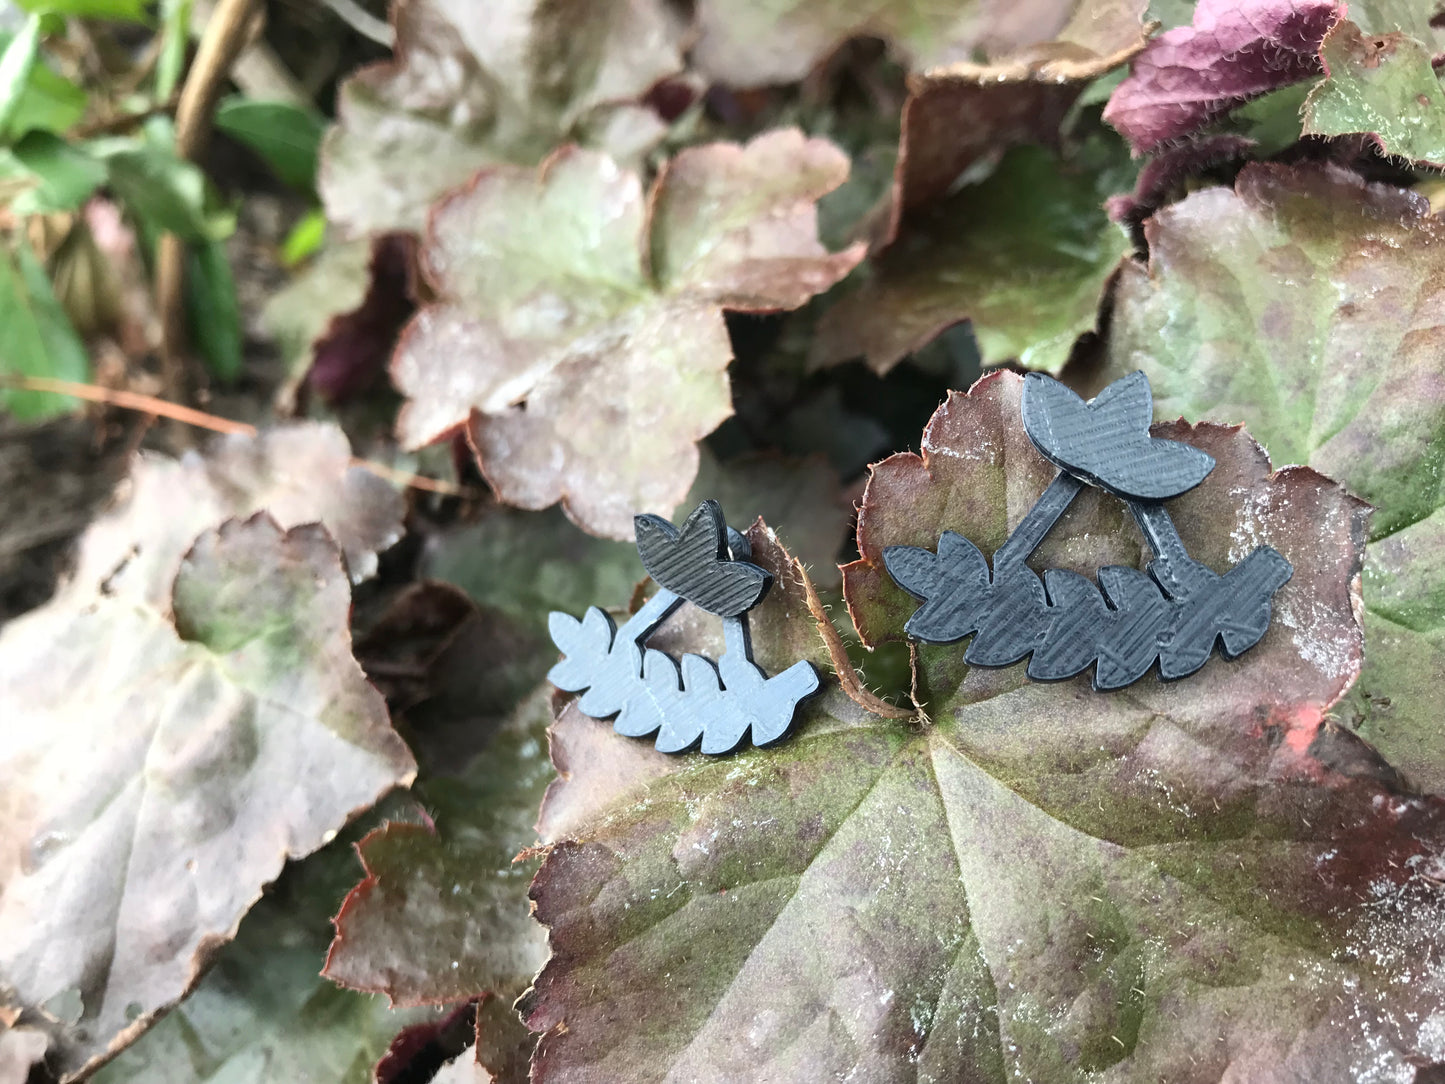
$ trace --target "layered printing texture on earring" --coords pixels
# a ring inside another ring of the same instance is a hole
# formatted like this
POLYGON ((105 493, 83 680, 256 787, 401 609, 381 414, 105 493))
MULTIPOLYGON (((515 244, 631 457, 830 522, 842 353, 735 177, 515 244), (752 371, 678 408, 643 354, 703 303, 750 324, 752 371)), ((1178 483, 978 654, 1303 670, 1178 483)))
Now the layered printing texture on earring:
POLYGON ((631 738, 656 734, 655 748, 677 754, 699 745, 704 754, 722 754, 738 749, 749 736, 756 746, 770 745, 786 736, 801 701, 819 690, 819 676, 810 663, 802 660, 770 678, 752 661, 746 614, 760 602, 772 582, 768 573, 749 562, 750 548, 745 537, 727 526, 717 501, 704 500, 679 529, 657 515, 640 515, 634 518, 639 556, 659 589, 619 630, 605 610, 591 606, 581 620, 557 611, 549 615, 550 635, 565 657, 549 671, 549 680, 561 690, 584 693, 576 703, 582 713, 601 720, 615 715, 614 730, 631 738), (717 662, 696 654, 683 654, 680 664, 662 651, 643 647, 647 638, 685 601, 722 618, 726 649, 717 662))
POLYGON ((1212 457, 1189 444, 1151 437, 1152 393, 1145 374, 1136 371, 1114 382, 1087 403, 1060 382, 1036 372, 1025 378, 1021 408, 1024 429, 1039 452, 1061 470, 993 557, 992 569, 974 543, 952 531, 942 532, 935 553, 910 545, 884 548, 884 565, 895 582, 923 603, 907 622, 904 630, 916 640, 943 645, 974 636, 964 655, 969 664, 992 667, 1011 665, 1032 654, 1026 673, 1035 680, 1064 680, 1094 665, 1093 684, 1099 690, 1121 689, 1145 675, 1157 659, 1161 678, 1181 679, 1204 666, 1218 641, 1226 658, 1238 656, 1261 640, 1271 621, 1271 597, 1292 576, 1292 565, 1274 548, 1261 545, 1222 575, 1189 557, 1163 502, 1198 486, 1215 466, 1212 457), (1108 566, 1099 570, 1096 583, 1070 570, 1046 570, 1041 577, 1024 564, 1085 485, 1095 486, 1124 500, 1154 554, 1147 575, 1131 567, 1108 566))

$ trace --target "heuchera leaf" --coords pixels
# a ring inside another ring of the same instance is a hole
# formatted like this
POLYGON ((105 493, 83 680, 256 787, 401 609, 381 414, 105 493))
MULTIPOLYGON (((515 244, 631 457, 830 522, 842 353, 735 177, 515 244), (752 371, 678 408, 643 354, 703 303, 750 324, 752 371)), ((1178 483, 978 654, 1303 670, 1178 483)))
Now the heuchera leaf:
POLYGON ((861 244, 832 255, 816 240, 816 200, 847 177, 847 157, 830 143, 787 129, 766 133, 745 146, 722 143, 690 148, 671 160, 645 199, 640 180, 599 153, 562 149, 539 172, 497 169, 437 206, 422 259, 439 298, 409 325, 392 364, 393 380, 409 398, 397 424, 407 446, 426 444, 466 424, 483 472, 503 501, 534 510, 562 501, 568 514, 587 531, 614 538, 631 538, 633 514, 648 511, 669 516, 688 491, 698 467, 696 443, 732 412, 726 370, 732 354, 721 311, 767 311, 797 307, 844 276, 862 257, 861 244))
POLYGON ((964 189, 925 212, 915 212, 891 247, 871 268, 872 277, 855 292, 838 300, 822 317, 811 363, 822 367, 862 355, 881 375, 955 323, 969 319, 985 366, 1015 359, 1027 367, 1056 372, 1063 367, 1078 336, 1094 327, 1101 293, 1129 244, 1125 233, 1109 221, 1102 204, 1116 170, 1072 167, 1041 147, 1012 149, 989 179, 964 189))
POLYGON ((682 25, 662 0, 510 0, 482 5, 470 0, 411 0, 393 4, 397 60, 368 67, 342 84, 338 104, 339 123, 324 140, 319 187, 331 220, 354 232, 420 231, 430 203, 483 167, 503 163, 535 166, 558 144, 577 138, 626 162, 653 146, 666 129, 654 112, 633 103, 655 83, 681 70, 682 25))
POLYGON ((1157 415, 1245 422, 1278 461, 1306 463, 1329 473, 1376 507, 1363 579, 1368 662, 1347 718, 1412 780, 1432 790, 1445 789, 1445 731, 1439 726, 1438 691, 1445 679, 1445 581, 1437 555, 1445 548, 1445 498, 1437 481, 1445 460, 1445 340, 1438 315, 1445 298, 1445 229, 1420 196, 1329 168, 1249 166, 1233 189, 1209 188, 1159 212, 1146 225, 1150 265, 1126 264, 1119 284, 1105 378, 1141 367, 1151 377, 1157 415))
POLYGON ((1445 165, 1445 94, 1431 64, 1431 53, 1423 43, 1398 32, 1370 37, 1351 21, 1341 21, 1324 37, 1321 53, 1326 77, 1311 91, 1304 108, 1303 133, 1328 136, 1368 132, 1384 153, 1424 164, 1445 165))
MULTIPOLYGON (((514 856, 537 841, 533 824, 540 799, 553 774, 545 753, 545 729, 551 720, 550 689, 543 688, 494 729, 486 746, 461 775, 428 778, 417 790, 434 824, 390 823, 364 837, 357 849, 367 876, 349 895, 336 918, 336 935, 323 973, 349 988, 385 992, 394 1004, 443 1004, 494 993, 510 1003, 546 960, 545 938, 530 916, 524 894, 536 863, 512 864, 514 856)), ((485 669, 489 660, 477 656, 472 667, 485 669)))
POLYGON ((5 626, 0 638, 0 701, 8 705, 0 743, 0 991, 0 999, 31 1012, 51 1012, 52 1064, 69 1080, 112 1055, 196 983, 207 961, 289 858, 302 856, 324 844, 351 815, 414 776, 415 761, 389 722, 385 706, 352 657, 347 622, 351 595, 340 553, 319 524, 283 530, 260 515, 203 533, 181 563, 168 598, 157 601, 124 591, 96 593, 79 580, 45 606, 5 626))
MULTIPOLYGON (((541 1036, 533 1080, 820 1079, 851 1073, 860 1079, 1274 1081, 1408 1075, 1442 1054, 1430 1027, 1442 1004, 1433 960, 1441 935, 1438 873, 1445 811, 1436 800, 1405 797, 1369 748, 1321 719, 1359 669, 1360 631, 1352 612, 1366 509, 1308 468, 1270 474, 1265 456, 1237 428, 1162 426, 1159 435, 1196 442, 1219 461, 1214 477, 1170 506, 1193 555, 1219 568, 1258 540, 1281 548, 1297 571, 1278 597, 1280 618, 1255 652, 1172 685, 1145 681, 1120 697, 1093 694, 1086 681, 1027 683, 1020 668, 960 674, 956 649, 933 649, 924 662, 930 718, 906 725, 863 716, 831 690, 806 714, 796 738, 778 749, 710 763, 688 760, 615 783, 612 758, 572 759, 564 794, 597 775, 596 803, 572 815, 532 886, 539 919, 548 924, 553 956, 521 1006, 541 1036)), ((1018 429, 1019 378, 999 373, 944 405, 924 436, 925 458, 897 455, 877 468, 865 497, 859 543, 865 559, 846 573, 854 609, 871 613, 875 638, 898 634, 907 611, 877 574, 877 547, 960 529, 990 552, 1053 474, 1018 429)), ((1116 501, 1091 493, 1036 564, 1088 572, 1134 548, 1116 501)), ((766 631, 795 623, 786 610, 761 623, 766 631)))
POLYGON ((1138 154, 1148 153, 1173 140, 1186 136, 1238 105, 1280 87, 1309 78, 1321 71, 1319 49, 1327 31, 1343 16, 1344 5, 1333 0, 1199 0, 1191 26, 1172 29, 1155 38, 1134 61, 1132 74, 1112 93, 1103 117, 1122 133, 1138 154))
POLYGON ((786 0, 764 3, 753 0, 700 0, 697 16, 701 36, 693 55, 700 70, 718 82, 745 87, 798 81, 850 37, 867 36, 885 38, 903 60, 919 70, 986 57, 995 58, 1044 43, 1063 41, 1100 54, 1109 50, 1101 44, 1138 31, 1147 4, 1138 0, 1102 3, 1095 0, 1051 0, 1009 13, 982 3, 927 4, 912 0, 888 0, 882 3, 853 0, 786 0))
POLYGON ((194 992, 94 1077, 95 1084, 237 1084, 241 1082, 304 1082, 308 1084, 374 1084, 373 1070, 398 1032, 438 1018, 436 1009, 389 1009, 384 998, 341 989, 319 975, 332 933, 330 917, 354 876, 355 859, 349 839, 339 839, 303 862, 291 865, 241 923, 235 940, 222 948, 194 992))
POLYGON ((201 530, 265 509, 282 527, 321 522, 340 547, 354 583, 375 574, 378 552, 401 538, 404 502, 393 486, 352 462, 346 436, 334 425, 310 422, 280 427, 257 437, 234 435, 216 440, 206 455, 189 453, 179 461, 147 453, 139 455, 114 507, 94 522, 80 541, 73 581, 76 590, 130 596, 160 608, 166 603, 180 558, 201 530))

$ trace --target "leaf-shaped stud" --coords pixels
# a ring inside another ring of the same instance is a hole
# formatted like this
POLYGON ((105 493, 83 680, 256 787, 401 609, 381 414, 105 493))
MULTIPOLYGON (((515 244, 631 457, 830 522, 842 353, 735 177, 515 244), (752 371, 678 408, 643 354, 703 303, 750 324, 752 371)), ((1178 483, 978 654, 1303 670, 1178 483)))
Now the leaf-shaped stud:
POLYGON ((754 607, 770 585, 771 577, 756 565, 730 558, 726 524, 720 507, 715 500, 704 500, 689 516, 680 529, 658 516, 647 514, 636 516, 634 522, 639 554, 646 571, 661 586, 706 611, 724 617, 734 617, 754 607))
POLYGON ((1085 401, 1057 380, 1040 373, 1028 373, 1023 386, 1021 412, 1025 430, 1039 451, 1049 460, 1070 473, 1124 499, 1157 501, 1175 497, 1199 485, 1215 465, 1209 454, 1181 442, 1151 437, 1152 397, 1148 379, 1137 370, 1107 386, 1094 400, 1085 401))

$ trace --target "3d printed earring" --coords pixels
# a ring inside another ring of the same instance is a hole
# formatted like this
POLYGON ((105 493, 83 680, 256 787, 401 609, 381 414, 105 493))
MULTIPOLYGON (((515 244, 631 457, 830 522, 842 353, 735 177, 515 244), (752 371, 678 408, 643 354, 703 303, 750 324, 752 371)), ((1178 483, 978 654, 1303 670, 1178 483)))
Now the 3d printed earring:
POLYGON ((679 754, 700 741, 703 754, 733 752, 750 733, 754 746, 777 742, 789 731, 799 702, 819 689, 819 676, 808 661, 799 661, 770 679, 752 660, 745 613, 758 604, 772 582, 769 574, 746 561, 751 552, 745 537, 727 526, 717 501, 705 500, 693 511, 680 530, 656 515, 635 516, 637 545, 644 566, 659 587, 657 593, 618 631, 606 611, 591 606, 581 621, 557 611, 549 616, 550 635, 565 657, 549 671, 549 680, 564 691, 583 692, 576 705, 586 715, 600 719, 616 715, 615 731, 640 738, 657 732, 656 749, 679 754), (662 652, 641 645, 684 601, 723 618, 726 651, 716 663, 695 653, 682 655, 681 665, 662 652))
POLYGON ((929 643, 950 643, 974 635, 964 657, 970 664, 996 667, 1012 664, 1033 653, 1026 672, 1034 680, 1069 678, 1096 663, 1093 684, 1099 691, 1123 687, 1143 676, 1158 659, 1161 678, 1176 679, 1201 669, 1219 641, 1226 659, 1240 655, 1261 640, 1271 620, 1271 597, 1293 575, 1290 563, 1273 548, 1261 545, 1222 575, 1190 558, 1162 502, 1196 487, 1215 466, 1211 456, 1187 444, 1149 436, 1153 397, 1145 374, 1137 371, 1116 381, 1087 403, 1059 382, 1039 373, 1027 374, 1020 409, 1026 433, 1042 455, 1062 469, 993 557, 992 571, 976 545, 952 531, 941 534, 936 553, 905 545, 883 550, 884 565, 895 582, 924 603, 904 626, 910 636, 929 643), (1110 566, 1098 571, 1098 585, 1072 571, 1046 570, 1041 579, 1025 562, 1086 483, 1124 499, 1154 553, 1147 576, 1133 568, 1110 566))

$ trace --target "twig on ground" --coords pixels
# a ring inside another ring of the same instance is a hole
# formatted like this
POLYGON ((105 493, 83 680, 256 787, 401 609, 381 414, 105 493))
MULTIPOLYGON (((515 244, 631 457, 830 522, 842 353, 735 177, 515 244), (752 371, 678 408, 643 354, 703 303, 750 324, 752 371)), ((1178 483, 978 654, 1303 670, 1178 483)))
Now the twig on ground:
MULTIPOLYGON (((144 394, 45 377, 0 375, 0 386, 59 394, 143 413, 220 433, 254 436, 258 433, 256 426, 211 414, 186 406, 144 394)), ((353 457, 352 463, 398 485, 443 495, 477 499, 485 497, 485 493, 461 484, 414 474, 373 461, 353 457)))

